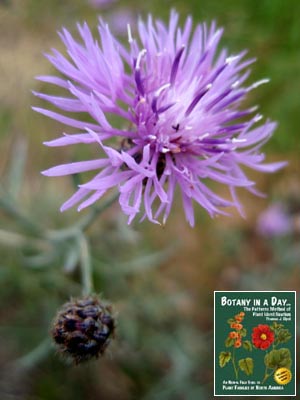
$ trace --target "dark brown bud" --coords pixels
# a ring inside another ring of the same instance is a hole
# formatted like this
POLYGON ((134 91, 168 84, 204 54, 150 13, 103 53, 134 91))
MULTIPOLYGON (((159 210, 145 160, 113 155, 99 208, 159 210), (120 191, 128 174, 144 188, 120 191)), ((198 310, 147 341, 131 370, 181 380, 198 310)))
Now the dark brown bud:
POLYGON ((64 355, 69 356, 74 360, 76 364, 86 361, 92 358, 97 358, 102 355, 110 342, 111 337, 114 337, 115 325, 111 306, 106 304, 96 296, 89 296, 84 298, 73 299, 63 305, 54 319, 51 333, 60 353, 64 355))

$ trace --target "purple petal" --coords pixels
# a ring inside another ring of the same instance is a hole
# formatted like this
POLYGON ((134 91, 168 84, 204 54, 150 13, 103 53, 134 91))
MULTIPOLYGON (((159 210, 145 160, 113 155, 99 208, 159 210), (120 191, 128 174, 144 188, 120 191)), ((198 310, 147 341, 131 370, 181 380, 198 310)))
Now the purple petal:
POLYGON ((44 171, 42 171, 42 174, 46 176, 61 176, 73 174, 80 173, 87 171, 98 169, 108 165, 108 160, 106 159, 97 159, 99 160, 94 160, 78 162, 60 165, 49 169, 44 171))

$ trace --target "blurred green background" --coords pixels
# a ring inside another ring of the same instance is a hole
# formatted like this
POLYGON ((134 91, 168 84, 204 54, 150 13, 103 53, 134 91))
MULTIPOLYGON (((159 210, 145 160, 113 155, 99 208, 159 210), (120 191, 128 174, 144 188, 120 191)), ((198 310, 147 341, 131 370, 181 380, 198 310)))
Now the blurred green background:
POLYGON ((300 143, 299 122, 300 54, 300 2, 296 0, 246 0, 172 1, 154 0, 150 2, 116 1, 105 6, 86 0, 0 0, 0 138, 1 142, 0 243, 0 398, 33 400, 86 399, 124 400, 131 399, 200 399, 213 398, 213 290, 298 290, 300 285, 299 268, 299 212, 300 208, 299 157, 300 143), (34 77, 54 72, 43 54, 52 48, 63 49, 56 32, 63 26, 75 33, 76 22, 87 21, 95 32, 99 14, 111 24, 111 30, 122 36, 122 26, 150 13, 167 22, 171 7, 180 13, 182 23, 190 13, 195 23, 214 20, 226 29, 221 44, 236 53, 246 48, 250 57, 258 58, 252 69, 251 82, 267 77, 272 81, 250 93, 249 104, 259 104, 261 114, 279 122, 275 135, 265 148, 268 160, 289 160, 288 168, 271 176, 252 173, 260 189, 268 195, 265 199, 255 198, 247 193, 240 192, 247 216, 245 220, 235 214, 230 218, 220 217, 212 220, 196 206, 196 228, 190 229, 184 219, 181 204, 177 201, 166 226, 162 228, 144 222, 128 228, 117 206, 104 213, 88 232, 92 253, 96 289, 113 303, 118 317, 117 337, 103 359, 83 366, 71 367, 55 355, 48 343, 49 324, 59 306, 72 296, 80 295, 80 281, 76 267, 76 244, 71 239, 48 244, 39 238, 39 230, 55 230, 69 226, 81 217, 74 210, 60 215, 59 206, 73 191, 73 183, 68 178, 52 179, 41 176, 40 171, 56 164, 87 157, 89 149, 48 149, 41 142, 57 137, 64 130, 61 125, 33 112, 30 107, 43 105, 30 91, 45 89, 34 77), (257 233, 256 222, 261 212, 275 200, 284 204, 291 214, 292 226, 290 234, 278 238, 263 238, 257 233))

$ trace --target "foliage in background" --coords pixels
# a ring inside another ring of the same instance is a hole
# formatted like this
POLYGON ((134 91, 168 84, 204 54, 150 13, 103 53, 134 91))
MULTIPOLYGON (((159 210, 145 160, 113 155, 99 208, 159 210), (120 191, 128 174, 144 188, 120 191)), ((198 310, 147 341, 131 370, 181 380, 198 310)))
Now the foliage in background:
POLYGON ((299 22, 300 4, 297 0, 285 2, 281 0, 171 1, 157 1, 137 3, 131 0, 96 9, 83 0, 7 0, 0 2, 0 66, 1 76, 0 101, 1 178, 0 209, 0 286, 0 334, 1 398, 57 400, 62 398, 83 399, 192 399, 206 398, 212 394, 213 332, 212 304, 214 290, 296 290, 300 288, 299 269, 299 201, 300 195, 298 154, 300 147, 298 128, 298 89, 300 82, 299 22), (62 132, 60 125, 36 115, 29 109, 35 100, 29 91, 42 89, 33 77, 50 69, 41 53, 53 47, 61 47, 56 32, 62 25, 75 32, 75 22, 84 20, 96 28, 97 12, 113 20, 117 30, 119 21, 151 12, 166 21, 171 7, 175 7, 184 20, 187 14, 192 14, 195 21, 215 20, 226 29, 222 44, 235 53, 247 47, 250 57, 257 56, 258 61, 253 68, 253 79, 272 78, 270 83, 252 94, 249 104, 258 103, 262 113, 279 122, 279 126, 267 150, 269 157, 278 160, 284 157, 290 160, 290 166, 278 176, 262 178, 259 186, 269 196, 264 200, 254 200, 250 194, 245 199, 246 221, 234 217, 228 221, 221 218, 211 221, 199 210, 194 231, 186 226, 181 213, 173 212, 165 229, 144 224, 128 228, 119 211, 118 205, 103 214, 87 231, 94 269, 95 288, 111 301, 118 316, 117 337, 105 358, 88 365, 72 368, 56 357, 47 339, 50 323, 59 305, 81 292, 78 243, 74 237, 66 237, 62 240, 44 239, 42 233, 55 231, 55 235, 88 215, 71 212, 62 215, 56 210, 72 191, 72 182, 63 177, 60 182, 51 182, 40 176, 39 171, 67 158, 75 160, 86 155, 86 148, 59 151, 52 154, 41 145, 43 141, 62 132), (282 237, 260 237, 255 224, 260 211, 274 199, 282 201, 292 213, 293 229, 282 237))

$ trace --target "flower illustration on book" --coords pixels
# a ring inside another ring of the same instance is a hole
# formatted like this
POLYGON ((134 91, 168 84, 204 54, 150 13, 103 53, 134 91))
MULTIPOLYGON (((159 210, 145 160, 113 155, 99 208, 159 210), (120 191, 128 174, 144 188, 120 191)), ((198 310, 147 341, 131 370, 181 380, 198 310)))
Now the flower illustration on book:
MULTIPOLYGON (((290 349, 280 346, 290 340, 292 336, 288 329, 282 324, 275 322, 271 325, 263 324, 259 324, 252 328, 252 341, 246 340, 247 331, 242 323, 245 316, 243 311, 231 318, 227 321, 231 330, 225 340, 225 346, 228 348, 233 347, 232 351, 221 351, 219 354, 219 365, 222 369, 231 361, 236 379, 238 379, 239 371, 243 371, 247 375, 253 374, 254 366, 253 358, 248 357, 242 358, 237 361, 236 356, 236 349, 242 348, 251 352, 253 348, 265 352, 264 356, 265 372, 262 382, 263 384, 272 374, 275 380, 276 373, 283 368, 291 375, 290 369, 292 364, 290 349)), ((289 381, 281 384, 288 383, 289 381)))
POLYGON ((259 324, 258 326, 253 328, 252 338, 252 342, 255 347, 259 349, 264 350, 268 349, 274 341, 275 337, 274 338, 274 333, 268 325, 259 324))
POLYGON ((245 312, 240 312, 232 318, 230 318, 227 322, 232 330, 229 333, 225 341, 226 348, 233 347, 233 351, 224 351, 220 352, 219 357, 219 364, 221 368, 225 367, 231 361, 234 370, 235 378, 238 379, 239 371, 243 371, 247 375, 251 375, 253 372, 253 359, 249 357, 241 358, 237 361, 236 356, 236 349, 243 348, 248 351, 252 351, 252 343, 248 340, 244 340, 247 334, 247 331, 244 327, 242 323, 245 316, 245 312))
POLYGON ((288 342, 292 336, 287 328, 286 330, 283 324, 278 324, 277 322, 273 322, 272 326, 260 324, 253 328, 252 337, 252 342, 254 347, 261 350, 268 350, 272 345, 272 350, 266 352, 265 357, 264 355, 265 372, 262 382, 263 384, 272 374, 275 377, 276 372, 281 368, 285 368, 289 371, 291 367, 292 363, 291 354, 289 349, 283 347, 278 349, 277 347, 284 343, 288 342))

